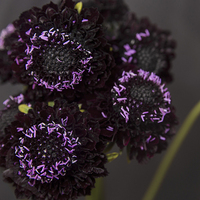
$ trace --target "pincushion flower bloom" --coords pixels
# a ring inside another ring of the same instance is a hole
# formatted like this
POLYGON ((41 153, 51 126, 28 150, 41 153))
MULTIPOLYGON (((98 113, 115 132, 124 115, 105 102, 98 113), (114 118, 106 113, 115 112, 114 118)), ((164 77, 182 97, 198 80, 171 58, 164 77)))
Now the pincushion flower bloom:
POLYGON ((88 110, 91 114, 99 120, 101 131, 101 136, 111 142, 115 142, 121 150, 126 146, 129 159, 136 159, 140 162, 147 160, 166 148, 168 140, 175 132, 174 128, 177 123, 177 119, 174 112, 174 108, 171 103, 171 98, 170 93, 158 76, 151 72, 151 73, 141 69, 136 71, 124 71, 121 76, 114 84, 110 92, 108 90, 100 92, 90 99, 86 101, 85 106, 83 103, 83 108, 88 110))
MULTIPOLYGON (((120 54, 116 54, 117 58, 119 55, 121 58, 121 63, 126 63, 134 65, 131 70, 138 69, 142 69, 146 71, 152 72, 159 76, 164 81, 168 83, 172 81, 172 76, 170 73, 171 63, 175 56, 174 50, 176 46, 175 40, 173 40, 169 31, 161 29, 151 23, 148 18, 137 19, 135 15, 130 13, 129 17, 126 21, 120 28, 120 34, 113 45, 115 50, 115 51, 120 54)), ((128 69, 121 69, 122 71, 128 69)))
POLYGON ((5 169, 3 173, 5 179, 13 183, 16 188, 15 193, 18 198, 28 198, 46 200, 75 199, 79 196, 88 195, 94 186, 95 178, 108 175, 104 165, 107 161, 106 157, 102 152, 105 145, 99 138, 100 131, 98 122, 92 119, 87 112, 80 112, 77 103, 69 104, 61 100, 56 100, 50 107, 45 103, 37 103, 33 106, 22 104, 18 105, 28 107, 28 112, 27 114, 19 111, 14 120, 5 129, 5 135, 0 138, 0 156, 4 162, 5 169))
POLYGON ((117 138, 117 143, 120 148, 128 144, 129 156, 130 159, 135 158, 141 163, 145 158, 150 158, 156 153, 166 148, 167 140, 170 137, 174 134, 174 126, 177 122, 176 118, 174 114, 174 109, 171 103, 171 97, 170 93, 161 80, 158 76, 151 72, 147 72, 141 69, 135 73, 132 71, 122 73, 122 77, 118 79, 118 81, 113 87, 112 92, 112 98, 113 108, 115 112, 119 118, 118 123, 119 130, 119 134, 117 138))
POLYGON ((40 9, 35 7, 21 14, 20 18, 13 22, 15 29, 15 34, 18 38, 17 42, 11 45, 11 59, 15 62, 12 67, 19 81, 28 85, 32 85, 33 89, 37 85, 41 86, 51 91, 56 90, 60 92, 67 89, 70 90, 77 90, 82 92, 103 86, 110 74, 110 69, 113 66, 114 62, 109 50, 109 47, 105 38, 102 25, 103 19, 97 10, 98 9, 91 8, 77 9, 75 3, 71 0, 63 0, 59 5, 52 3, 45 5, 40 9))

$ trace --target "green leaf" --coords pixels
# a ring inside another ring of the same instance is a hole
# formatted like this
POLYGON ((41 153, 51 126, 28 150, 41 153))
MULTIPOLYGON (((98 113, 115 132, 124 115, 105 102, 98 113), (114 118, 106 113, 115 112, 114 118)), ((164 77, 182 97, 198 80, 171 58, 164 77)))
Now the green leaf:
POLYGON ((116 159, 120 154, 121 153, 114 152, 112 153, 106 154, 108 162, 110 162, 116 159))
POLYGON ((85 110, 84 109, 80 109, 82 108, 82 104, 78 104, 79 110, 81 112, 85 112, 85 110))
POLYGON ((31 109, 33 109, 25 104, 22 104, 18 106, 18 110, 23 113, 28 114, 28 111, 31 109))
POLYGON ((53 107, 55 105, 54 101, 50 101, 52 102, 48 102, 48 106, 53 107))
POLYGON ((104 151, 104 153, 108 153, 113 147, 115 143, 116 142, 112 142, 108 143, 104 151))
POLYGON ((79 2, 75 5, 74 9, 76 9, 80 15, 83 5, 83 3, 81 2, 79 2))

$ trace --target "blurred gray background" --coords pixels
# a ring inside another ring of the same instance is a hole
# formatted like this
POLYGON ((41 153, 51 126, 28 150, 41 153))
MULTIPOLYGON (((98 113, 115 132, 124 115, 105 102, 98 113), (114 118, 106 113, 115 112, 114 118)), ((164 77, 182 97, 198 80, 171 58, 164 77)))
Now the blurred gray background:
MULTIPOLYGON (((176 51, 177 56, 173 63, 172 71, 174 76, 174 82, 168 86, 172 97, 172 101, 176 108, 180 123, 181 124, 191 109, 200 99, 200 13, 200 1, 196 0, 125 0, 130 9, 137 14, 137 17, 148 16, 150 20, 161 28, 171 30, 173 38, 176 39, 178 45, 176 51)), ((200 200, 200 140, 200 117, 193 127, 174 160, 160 189, 155 199, 158 200, 200 200)), ((141 200, 159 164, 165 153, 155 156, 146 164, 139 164, 133 160, 129 165, 126 161, 126 153, 111 163, 106 165, 110 173, 105 179, 106 191, 106 196, 105 200, 141 200)), ((0 29, 5 28, 7 24, 11 22, 18 17, 21 12, 28 9, 33 6, 40 6, 48 2, 48 0, 0 0, 0 29)), ((2 175, 0 175, 0 200, 16 200, 14 193, 10 186, 2 181, 2 175)), ((20 86, 15 86, 8 84, 0 86, 0 104, 11 95, 16 93, 20 90, 20 86)))

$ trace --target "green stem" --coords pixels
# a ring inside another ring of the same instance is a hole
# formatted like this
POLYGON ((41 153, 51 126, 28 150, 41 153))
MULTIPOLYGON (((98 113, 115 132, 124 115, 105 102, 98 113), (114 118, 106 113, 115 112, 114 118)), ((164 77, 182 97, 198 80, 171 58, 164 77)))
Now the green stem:
POLYGON ((103 178, 98 178, 96 179, 95 188, 92 189, 91 194, 90 196, 86 196, 85 200, 104 200, 104 191, 103 178))
POLYGON ((183 124, 179 130, 171 144, 164 157, 160 164, 152 181, 142 200, 153 200, 163 180, 168 169, 181 145, 195 121, 200 114, 200 101, 199 101, 190 112, 183 124))

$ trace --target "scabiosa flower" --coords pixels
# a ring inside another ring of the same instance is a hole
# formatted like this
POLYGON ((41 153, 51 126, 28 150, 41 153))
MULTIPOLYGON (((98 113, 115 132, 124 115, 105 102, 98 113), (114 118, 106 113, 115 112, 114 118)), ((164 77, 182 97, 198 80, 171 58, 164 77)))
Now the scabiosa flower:
MULTIPOLYGON (((142 69, 146 71, 152 72, 156 74, 162 78, 166 82, 172 82, 172 76, 169 72, 171 66, 171 62, 175 55, 174 51, 176 44, 174 40, 172 39, 169 31, 163 30, 158 28, 154 25, 146 18, 142 18, 141 20, 137 20, 134 15, 129 19, 129 23, 126 23, 126 26, 121 26, 121 34, 116 42, 115 46, 117 46, 120 52, 121 58, 121 63, 130 63, 134 65, 133 71, 136 67, 136 69, 142 69)), ((121 70, 126 70, 125 68, 121 70)))
POLYGON ((62 91, 66 89, 73 89, 85 92, 86 89, 91 90, 98 87, 103 87, 104 83, 108 78, 110 74, 110 69, 114 62, 110 54, 108 46, 104 36, 102 25, 103 20, 96 8, 86 8, 81 10, 79 6, 70 0, 63 0, 59 5, 52 3, 43 6, 42 9, 35 7, 21 14, 20 18, 13 23, 16 29, 15 34, 18 38, 17 42, 11 46, 11 57, 15 62, 13 69, 20 81, 33 86, 38 85, 53 91, 53 90, 62 91))
POLYGON ((12 62, 9 58, 9 54, 10 54, 9 48, 6 48, 5 45, 7 36, 8 37, 13 33, 15 29, 13 25, 14 24, 9 24, 6 28, 1 31, 0 36, 0 82, 3 83, 7 81, 11 81, 14 82, 13 73, 12 69, 11 68, 12 62))
POLYGON ((131 159, 136 158, 140 162, 150 157, 166 148, 167 143, 167 139, 171 137, 174 133, 174 125, 178 123, 174 114, 174 109, 171 103, 171 97, 169 92, 167 88, 165 88, 165 84, 162 84, 161 80, 158 76, 151 72, 147 72, 141 69, 135 73, 132 71, 122 73, 122 77, 118 79, 118 81, 113 87, 111 91, 112 95, 112 102, 115 116, 116 124, 118 128, 118 132, 116 136, 116 141, 119 147, 122 148, 128 145, 129 157, 131 159))
POLYGON ((99 141, 99 127, 98 122, 94 121, 87 112, 80 112, 77 103, 68 104, 60 100, 56 100, 53 105, 49 106, 44 103, 36 103, 35 106, 29 107, 28 113, 19 113, 14 121, 5 129, 6 135, 0 142, 0 155, 7 158, 4 160, 6 168, 4 172, 4 177, 16 186, 16 197, 22 197, 45 200, 63 199, 75 199, 79 196, 84 195, 88 195, 95 182, 95 178, 107 175, 107 171, 104 166, 106 162, 106 156, 101 152, 104 147, 103 143, 99 141))
POLYGON ((168 139, 175 133, 174 127, 177 123, 174 108, 171 104, 171 97, 169 92, 158 76, 151 72, 151 73, 141 69, 134 72, 130 70, 129 72, 124 71, 119 79, 114 84, 110 92, 107 90, 103 90, 96 92, 93 96, 86 98, 82 101, 83 108, 91 113, 91 115, 99 121, 101 129, 101 136, 103 140, 110 142, 115 142, 121 150, 126 146, 129 159, 136 159, 141 163, 167 148, 168 139))

